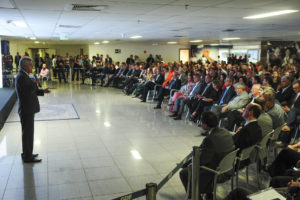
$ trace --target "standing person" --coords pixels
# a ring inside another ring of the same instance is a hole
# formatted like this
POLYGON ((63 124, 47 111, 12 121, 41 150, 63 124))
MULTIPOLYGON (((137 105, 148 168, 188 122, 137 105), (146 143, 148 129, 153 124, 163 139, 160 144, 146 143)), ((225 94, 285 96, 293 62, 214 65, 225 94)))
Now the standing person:
MULTIPOLYGON (((21 154, 22 158, 25 163, 31 163, 40 162, 43 160, 37 158, 39 154, 33 154, 34 134, 34 114, 40 111, 40 107, 37 95, 44 95, 44 92, 48 93, 48 90, 39 90, 36 83, 29 78, 29 74, 32 73, 33 64, 32 63, 32 59, 29 57, 23 57, 20 61, 20 70, 17 75, 15 85, 18 101, 18 113, 20 118, 22 129, 22 147, 23 153, 21 154)), ((36 81, 39 83, 39 80, 36 81)))
POLYGON ((21 55, 20 57, 19 52, 17 52, 17 55, 15 57, 16 71, 17 73, 19 70, 19 62, 21 58, 21 55))

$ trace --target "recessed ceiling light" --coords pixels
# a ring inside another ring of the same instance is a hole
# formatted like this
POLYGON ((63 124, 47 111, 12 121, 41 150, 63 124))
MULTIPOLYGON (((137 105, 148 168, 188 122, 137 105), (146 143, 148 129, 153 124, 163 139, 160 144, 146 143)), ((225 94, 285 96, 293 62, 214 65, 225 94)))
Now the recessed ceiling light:
POLYGON ((250 16, 244 17, 244 19, 257 19, 269 17, 281 15, 292 13, 298 12, 298 10, 281 10, 283 11, 278 11, 267 13, 261 14, 250 16))
POLYGON ((94 42, 95 45, 99 45, 101 43, 97 42, 94 42))
POLYGON ((204 41, 202 40, 191 40, 190 42, 195 43, 204 41))
POLYGON ((223 40, 239 40, 241 39, 237 37, 234 37, 230 38, 223 38, 223 40))
POLYGON ((12 24, 16 26, 17 27, 26 28, 27 26, 27 24, 23 21, 12 21, 12 24))
POLYGON ((210 44, 210 46, 218 46, 220 44, 210 44))
POLYGON ((132 39, 138 39, 144 37, 140 35, 135 35, 130 37, 132 39))
POLYGON ((31 40, 36 40, 36 37, 30 37, 31 40))
POLYGON ((34 43, 38 44, 40 42, 38 41, 34 41, 34 43))
POLYGON ((111 41, 102 41, 103 44, 106 44, 110 42, 111 41))
POLYGON ((173 41, 171 41, 166 43, 170 44, 177 44, 177 42, 173 41))

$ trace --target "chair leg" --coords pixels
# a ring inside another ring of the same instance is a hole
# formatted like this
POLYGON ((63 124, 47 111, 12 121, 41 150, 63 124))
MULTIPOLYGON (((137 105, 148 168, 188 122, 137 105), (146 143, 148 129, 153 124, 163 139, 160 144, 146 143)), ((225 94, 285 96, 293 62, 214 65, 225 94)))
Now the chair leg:
POLYGON ((295 144, 295 142, 298 136, 299 127, 298 123, 297 126, 293 140, 293 142, 291 143, 295 144))
POLYGON ((215 175, 214 181, 213 192, 213 200, 216 200, 216 195, 217 181, 217 177, 219 176, 215 175))
POLYGON ((248 170, 248 166, 246 166, 246 181, 248 185, 249 183, 248 170))
POLYGON ((261 188, 260 185, 260 180, 259 173, 260 165, 261 163, 259 158, 257 162, 256 165, 257 163, 256 168, 256 174, 257 178, 256 176, 257 180, 258 188, 260 189, 261 188))

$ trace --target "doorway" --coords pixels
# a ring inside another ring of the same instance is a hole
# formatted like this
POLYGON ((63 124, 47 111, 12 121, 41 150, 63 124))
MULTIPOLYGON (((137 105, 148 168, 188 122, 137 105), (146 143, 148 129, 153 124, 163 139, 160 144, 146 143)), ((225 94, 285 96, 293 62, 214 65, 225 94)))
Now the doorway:
POLYGON ((179 50, 179 60, 183 62, 181 63, 189 62, 190 60, 190 49, 186 48, 182 49, 184 48, 180 49, 179 50))

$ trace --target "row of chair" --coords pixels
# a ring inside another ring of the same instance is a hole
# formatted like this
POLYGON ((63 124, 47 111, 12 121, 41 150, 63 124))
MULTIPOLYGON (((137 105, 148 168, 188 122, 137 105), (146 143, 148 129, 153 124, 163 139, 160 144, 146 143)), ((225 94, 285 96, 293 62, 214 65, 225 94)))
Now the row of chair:
MULTIPOLYGON (((256 175, 258 187, 261 188, 260 177, 260 170, 268 164, 268 158, 270 146, 275 138, 279 135, 278 132, 282 126, 272 131, 262 138, 259 144, 254 145, 244 149, 240 151, 237 149, 227 154, 220 162, 216 169, 212 169, 205 166, 200 166, 199 169, 208 171, 214 174, 213 189, 213 199, 216 200, 216 193, 217 183, 223 183, 229 179, 223 180, 219 180, 219 176, 230 175, 231 179, 231 188, 233 191, 234 185, 234 177, 236 178, 235 183, 236 181, 236 189, 239 185, 239 170, 241 170, 241 163, 248 161, 246 166, 246 181, 248 185, 249 179, 248 169, 251 164, 256 164, 256 175)), ((192 169, 189 169, 189 173, 191 173, 192 169)), ((187 195, 188 197, 188 192, 187 195)))

